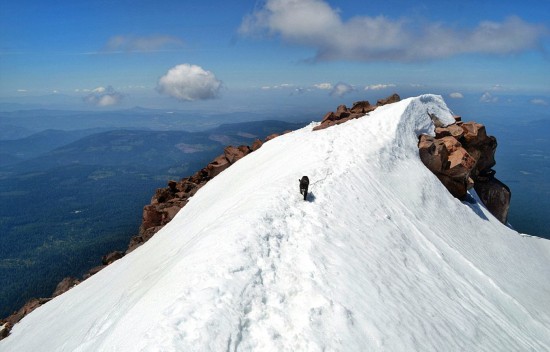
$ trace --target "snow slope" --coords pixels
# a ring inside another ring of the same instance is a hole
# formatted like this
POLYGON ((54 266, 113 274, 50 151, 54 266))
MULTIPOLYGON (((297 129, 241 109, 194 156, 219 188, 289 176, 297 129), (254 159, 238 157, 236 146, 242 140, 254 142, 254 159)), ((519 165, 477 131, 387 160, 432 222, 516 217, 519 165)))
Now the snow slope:
POLYGON ((434 131, 427 110, 451 123, 451 115, 440 96, 426 95, 379 108, 366 117, 312 133, 312 125, 272 140, 216 177, 198 192, 176 218, 147 243, 78 286, 33 312, 14 328, 11 336, 0 342, 0 351, 363 351, 550 351, 550 241, 522 235, 502 225, 477 203, 463 203, 452 197, 418 158, 417 133, 434 131), (298 191, 298 178, 307 174, 311 180, 309 201, 304 202, 298 191))

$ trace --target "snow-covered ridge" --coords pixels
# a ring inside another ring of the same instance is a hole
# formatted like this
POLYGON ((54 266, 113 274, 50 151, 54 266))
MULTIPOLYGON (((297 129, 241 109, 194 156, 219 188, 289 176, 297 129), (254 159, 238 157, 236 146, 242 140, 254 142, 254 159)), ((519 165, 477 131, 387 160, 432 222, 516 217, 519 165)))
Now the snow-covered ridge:
POLYGON ((145 244, 71 290, 34 311, 15 326, 10 337, 0 342, 0 351, 184 351, 255 350, 315 351, 324 349, 346 351, 381 350, 463 351, 550 350, 550 244, 546 240, 523 236, 501 224, 479 204, 462 203, 447 193, 442 184, 419 160, 416 135, 435 131, 427 111, 451 122, 452 115, 440 96, 427 95, 380 107, 365 117, 313 133, 313 124, 265 143, 262 148, 235 163, 205 185, 170 223, 145 244), (300 198, 297 179, 308 174, 311 194, 306 202, 300 198))

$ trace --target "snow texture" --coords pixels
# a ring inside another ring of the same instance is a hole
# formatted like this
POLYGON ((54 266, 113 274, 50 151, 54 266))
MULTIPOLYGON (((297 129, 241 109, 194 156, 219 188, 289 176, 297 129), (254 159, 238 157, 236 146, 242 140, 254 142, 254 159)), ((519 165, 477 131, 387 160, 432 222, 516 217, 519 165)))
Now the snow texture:
POLYGON ((503 225, 478 203, 474 192, 469 203, 454 199, 419 159, 417 145, 419 132, 433 133, 434 128, 428 112, 450 124, 453 117, 440 96, 425 95, 378 108, 368 116, 313 133, 311 125, 272 140, 213 179, 197 193, 175 219, 141 247, 84 282, 34 311, 15 326, 10 337, 0 342, 0 351, 385 351, 550 351, 550 241, 522 235, 503 225), (299 192, 298 178, 309 175, 311 192, 305 202, 299 192))

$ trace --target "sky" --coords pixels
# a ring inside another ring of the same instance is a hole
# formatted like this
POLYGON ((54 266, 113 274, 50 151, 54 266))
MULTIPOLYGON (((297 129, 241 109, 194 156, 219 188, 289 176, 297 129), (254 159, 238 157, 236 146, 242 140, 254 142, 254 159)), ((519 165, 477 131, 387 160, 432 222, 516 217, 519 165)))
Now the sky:
POLYGON ((533 105, 548 106, 550 100, 550 0, 505 1, 406 1, 388 0, 383 2, 342 0, 190 1, 106 1, 14 1, 0 0, 0 102, 27 103, 66 102, 66 106, 73 109, 88 108, 111 109, 137 106, 157 108, 205 109, 210 108, 240 110, 255 107, 297 106, 318 101, 335 103, 347 95, 349 99, 370 95, 383 96, 394 91, 444 94, 451 99, 459 99, 469 94, 486 103, 496 102, 501 94, 523 94, 533 105))

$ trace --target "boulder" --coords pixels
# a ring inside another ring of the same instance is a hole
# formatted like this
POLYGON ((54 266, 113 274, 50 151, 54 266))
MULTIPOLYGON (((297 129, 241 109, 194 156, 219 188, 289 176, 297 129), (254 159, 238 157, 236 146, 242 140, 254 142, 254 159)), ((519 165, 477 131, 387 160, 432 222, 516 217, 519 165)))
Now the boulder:
POLYGON ((347 105, 339 105, 335 113, 334 112, 335 120, 340 120, 346 118, 350 116, 350 112, 346 106, 347 105))
POLYGON ((206 168, 208 177, 210 179, 216 176, 226 169, 230 166, 230 162, 227 159, 224 154, 222 154, 214 159, 213 161, 208 164, 206 168))
POLYGON ((494 172, 489 174, 489 176, 485 176, 480 177, 475 181, 474 188, 480 199, 490 212, 494 216, 501 222, 505 224, 507 223, 508 214, 511 200, 511 191, 506 185, 494 177, 494 172))
POLYGON ((459 126, 455 124, 452 124, 445 127, 436 127, 435 131, 436 137, 437 138, 447 137, 448 136, 453 137, 458 140, 463 136, 464 132, 464 130, 459 126))
POLYGON ((121 258, 125 255, 124 252, 118 251, 113 251, 102 257, 102 264, 105 265, 109 265, 113 263, 115 261, 121 258))
POLYGON ((272 134, 266 137, 264 142, 266 142, 279 136, 279 134, 275 133, 273 134, 272 134))
POLYGON ((66 277, 60 282, 59 282, 54 291, 52 295, 52 298, 61 295, 80 283, 80 282, 81 281, 74 277, 66 277))
POLYGON ((376 106, 372 106, 368 101, 358 101, 360 102, 355 102, 350 110, 351 113, 365 114, 372 111, 376 109, 376 106))
POLYGON ((393 103, 398 102, 401 100, 399 95, 394 93, 390 96, 386 98, 380 99, 377 102, 377 106, 381 106, 393 103))
POLYGON ((327 112, 322 119, 321 123, 327 123, 329 121, 335 121, 336 119, 336 114, 335 116, 334 112, 330 111, 331 112, 327 112))
POLYGON ((443 170, 448 169, 448 161, 449 153, 443 142, 436 139, 430 136, 426 135, 421 135, 419 145, 419 151, 420 157, 422 161, 432 172, 437 173, 441 173, 443 170))
POLYGON ((150 204, 145 206, 144 205, 142 216, 142 223, 140 227, 140 231, 143 230, 160 225, 162 221, 162 214, 154 204, 150 204))
POLYGON ((260 148, 263 144, 262 140, 256 139, 253 143, 251 147, 252 151, 255 151, 260 148))
POLYGON ((238 147, 230 146, 229 146, 224 149, 224 154, 225 158, 229 161, 230 165, 234 163, 251 152, 251 149, 247 146, 242 145, 238 147))

